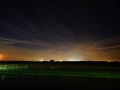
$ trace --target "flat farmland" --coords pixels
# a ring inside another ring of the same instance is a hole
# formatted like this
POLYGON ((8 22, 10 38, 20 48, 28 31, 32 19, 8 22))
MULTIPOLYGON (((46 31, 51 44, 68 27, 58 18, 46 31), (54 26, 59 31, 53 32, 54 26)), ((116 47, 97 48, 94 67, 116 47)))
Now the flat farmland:
POLYGON ((101 63, 84 63, 80 64, 76 63, 22 63, 20 64, 14 63, 10 64, 6 63, 5 64, 1 64, 0 67, 0 75, 29 75, 46 76, 62 76, 79 77, 87 77, 104 78, 120 78, 120 68, 119 64, 115 64, 111 63, 113 64, 104 63, 100 64, 101 63))
POLYGON ((99 64, 93 63, 91 64, 89 63, 51 63, 4 63, 0 64, 0 76, 1 80, 0 83, 1 88, 9 88, 18 87, 22 89, 25 87, 29 89, 29 88, 38 89, 36 88, 45 89, 53 89, 57 90, 70 89, 86 89, 93 90, 110 89, 114 89, 119 90, 120 80, 120 70, 119 63, 101 63, 103 64, 97 63, 99 64), (4 86, 8 85, 7 86, 7 87, 4 86))

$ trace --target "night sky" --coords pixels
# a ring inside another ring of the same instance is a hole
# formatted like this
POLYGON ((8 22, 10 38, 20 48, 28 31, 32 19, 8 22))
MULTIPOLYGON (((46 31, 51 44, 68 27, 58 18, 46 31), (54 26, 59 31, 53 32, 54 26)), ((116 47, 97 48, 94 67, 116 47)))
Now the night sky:
POLYGON ((0 60, 48 60, 52 59, 57 60, 97 60, 101 61, 105 60, 110 61, 119 60, 120 62, 120 4, 119 0, 83 0, 64 1, 64 2, 56 0, 57 1, 43 1, 39 0, 39 2, 33 1, 35 0, 23 1, 14 0, 16 1, 8 0, 9 1, 1 0, 0 0, 0 60))

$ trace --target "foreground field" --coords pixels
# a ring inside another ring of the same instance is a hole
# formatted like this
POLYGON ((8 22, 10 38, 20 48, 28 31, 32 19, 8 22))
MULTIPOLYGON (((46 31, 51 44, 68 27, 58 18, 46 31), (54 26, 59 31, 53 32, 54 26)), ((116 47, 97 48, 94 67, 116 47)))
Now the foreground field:
POLYGON ((120 90, 120 85, 119 87, 120 81, 120 66, 115 64, 114 65, 94 64, 85 64, 63 63, 20 63, 2 63, 4 64, 0 64, 0 88, 3 89, 14 89, 12 88, 19 89, 32 89, 34 90, 39 88, 41 90, 62 90, 66 89, 66 90, 70 89, 74 90, 78 89, 78 90, 82 89, 83 90, 100 90, 104 89, 111 90, 120 90))
POLYGON ((78 66, 73 64, 73 66, 72 68, 72 65, 67 65, 67 64, 63 66, 69 67, 67 68, 66 68, 61 65, 62 66, 58 65, 57 68, 55 65, 57 64, 43 64, 39 65, 29 64, 6 64, 4 65, 0 65, 0 75, 27 75, 42 76, 60 76, 75 77, 88 77, 103 78, 120 78, 120 68, 118 67, 109 66, 91 65, 92 66, 88 65, 79 65, 79 69, 78 66), (77 68, 73 68, 75 66, 77 66, 77 68))
MULTIPOLYGON (((3 90, 13 89, 24 90, 22 89, 39 90, 37 89, 42 90, 69 90, 67 89, 74 90, 120 90, 120 85, 119 87, 120 81, 120 79, 113 79, 97 78, 89 78, 73 77, 63 77, 51 76, 53 77, 49 76, 15 76, 8 75, 4 76, 4 79, 5 80, 0 79, 0 88, 3 90)), ((3 77, 3 76, 0 76, 1 79, 3 77)))

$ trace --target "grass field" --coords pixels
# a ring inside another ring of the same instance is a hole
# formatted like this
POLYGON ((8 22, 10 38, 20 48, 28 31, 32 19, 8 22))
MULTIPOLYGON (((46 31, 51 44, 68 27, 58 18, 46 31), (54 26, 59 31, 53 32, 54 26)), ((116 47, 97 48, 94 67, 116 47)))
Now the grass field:
MULTIPOLYGON (((59 76, 74 77, 88 77, 103 78, 120 78, 120 69, 116 67, 117 68, 113 67, 98 66, 92 65, 94 66, 86 65, 81 65, 81 68, 79 65, 79 68, 73 68, 69 66, 69 68, 60 68, 59 69, 57 65, 57 69, 54 65, 48 67, 48 65, 38 65, 38 66, 26 64, 19 65, 15 64, 9 65, 5 64, 7 65, 0 65, 0 75, 32 75, 36 76, 34 75, 41 76, 59 76)), ((65 66, 67 67, 67 65, 63 65, 65 66)), ((75 66, 74 64, 73 66, 75 66)), ((60 67, 60 64, 59 66, 60 67)))
POLYGON ((7 89, 14 89, 12 88, 19 89, 23 89, 25 88, 34 90, 39 88, 41 90, 66 90, 70 89, 75 90, 100 90, 104 89, 111 90, 120 90, 119 83, 120 85, 120 69, 119 65, 113 64, 115 65, 108 65, 100 64, 102 65, 96 64, 92 64, 94 65, 88 64, 79 64, 61 63, 21 63, 23 64, 17 63, 3 63, 5 64, 0 64, 0 88, 4 90, 7 89))

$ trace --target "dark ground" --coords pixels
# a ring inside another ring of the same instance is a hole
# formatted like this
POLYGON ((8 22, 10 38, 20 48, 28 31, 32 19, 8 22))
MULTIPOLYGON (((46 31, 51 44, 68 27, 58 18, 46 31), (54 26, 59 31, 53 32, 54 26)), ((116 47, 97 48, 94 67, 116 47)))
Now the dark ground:
MULTIPOLYGON (((5 89, 9 90, 13 89, 18 90, 32 89, 33 90, 39 89, 40 90, 73 90, 120 90, 120 79, 116 79, 98 78, 90 78, 72 77, 67 77, 43 76, 11 76, 9 75, 4 77, 4 79, 2 79, 3 77, 1 74, 0 79, 0 90, 5 90, 5 89)), ((26 64, 30 66, 32 66, 31 65, 36 67, 40 66, 44 66, 45 69, 46 67, 50 68, 51 66, 55 68, 59 67, 64 68, 78 68, 91 69, 91 68, 99 70, 100 69, 104 70, 102 69, 116 70, 119 72, 120 70, 120 63, 116 62, 112 63, 101 62, 103 63, 97 62, 83 62, 77 63, 79 62, 73 63, 52 63, 46 62, 48 63, 43 63, 23 62, 14 62, 16 63, 11 62, 7 63, 5 62, 1 62, 1 65, 5 65, 10 64, 14 65, 21 64, 26 64)))
POLYGON ((0 90, 11 89, 9 90, 13 89, 20 90, 28 89, 26 90, 30 89, 35 90, 37 89, 42 90, 65 90, 63 89, 70 90, 68 89, 77 90, 75 89, 80 90, 103 90, 101 89, 106 90, 120 90, 120 79, 111 79, 95 78, 87 78, 71 77, 53 77, 37 76, 5 76, 3 80, 2 77, 4 76, 0 76, 0 90))

